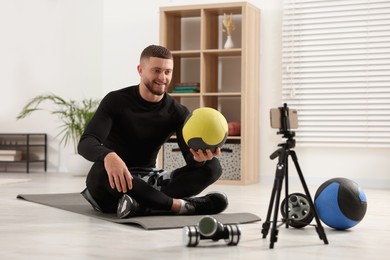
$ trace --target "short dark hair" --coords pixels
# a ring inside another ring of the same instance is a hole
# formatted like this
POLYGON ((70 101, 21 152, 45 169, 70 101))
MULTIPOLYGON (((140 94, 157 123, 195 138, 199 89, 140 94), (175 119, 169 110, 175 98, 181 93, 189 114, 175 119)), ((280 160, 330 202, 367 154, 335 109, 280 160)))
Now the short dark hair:
POLYGON ((154 57, 166 59, 173 59, 173 57, 169 49, 166 48, 162 46, 156 45, 149 45, 149 46, 145 48, 142 52, 140 56, 140 60, 147 58, 154 57))

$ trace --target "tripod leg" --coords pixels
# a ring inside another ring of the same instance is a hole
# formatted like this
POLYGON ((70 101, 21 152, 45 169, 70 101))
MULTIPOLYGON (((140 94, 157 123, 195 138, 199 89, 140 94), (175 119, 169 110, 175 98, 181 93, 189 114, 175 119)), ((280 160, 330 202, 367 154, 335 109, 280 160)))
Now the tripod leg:
POLYGON ((278 157, 278 162, 277 164, 275 178, 268 210, 267 217, 262 229, 263 239, 267 236, 269 229, 271 225, 271 216, 273 210, 273 215, 271 232, 270 243, 270 248, 274 248, 274 244, 277 240, 278 232, 277 226, 278 228, 277 222, 280 200, 281 192, 283 184, 283 180, 287 173, 287 163, 289 154, 289 150, 285 147, 284 149, 280 148, 271 155, 270 158, 274 159, 278 157))
POLYGON ((270 223, 270 220, 271 216, 274 202, 276 191, 277 180, 275 178, 274 183, 274 185, 272 191, 269 205, 267 215, 266 220, 263 224, 262 226, 262 230, 263 238, 267 238, 266 237, 269 231, 271 221, 270 223))
POLYGON ((298 173, 299 177, 308 200, 310 206, 313 211, 316 222, 317 223, 316 230, 318 234, 320 239, 324 241, 324 244, 328 244, 328 241, 324 230, 322 226, 319 218, 309 191, 298 162, 298 159, 296 155, 295 151, 290 151, 291 156, 298 173))
MULTIPOLYGON (((270 200, 266 219, 262 226, 262 230, 263 238, 265 238, 268 234, 271 224, 271 217, 274 204, 275 200, 275 195, 278 188, 278 182, 280 178, 279 176, 278 178, 278 171, 281 158, 280 157, 283 151, 282 149, 279 149, 270 155, 271 160, 272 159, 279 158, 279 161, 277 167, 273 186, 270 200)), ((278 205, 276 205, 276 210, 278 210, 278 205)))
POLYGON ((278 161, 276 169, 275 179, 270 201, 269 208, 266 221, 263 225, 262 234, 264 239, 268 233, 271 224, 270 220, 273 209, 273 216, 271 232, 270 243, 270 248, 274 248, 274 244, 277 240, 278 231, 277 226, 277 221, 280 199, 281 191, 284 177, 286 173, 286 165, 288 158, 288 150, 284 149, 279 149, 271 155, 271 159, 278 157, 278 161), (276 197, 276 202, 275 200, 276 197))
POLYGON ((277 177, 276 184, 277 189, 276 190, 276 197, 274 209, 273 221, 271 230, 270 243, 270 248, 274 248, 274 243, 277 242, 278 231, 277 226, 277 220, 279 207, 281 192, 283 180, 284 172, 282 169, 283 172, 281 176, 277 177))
MULTIPOLYGON (((289 189, 288 174, 288 158, 286 158, 285 167, 286 165, 285 172, 285 201, 287 202, 289 197, 289 192, 288 187, 289 189)), ((286 228, 289 228, 289 220, 288 207, 289 207, 288 203, 285 204, 285 209, 284 209, 286 213, 287 213, 284 221, 285 221, 285 224, 286 228)))

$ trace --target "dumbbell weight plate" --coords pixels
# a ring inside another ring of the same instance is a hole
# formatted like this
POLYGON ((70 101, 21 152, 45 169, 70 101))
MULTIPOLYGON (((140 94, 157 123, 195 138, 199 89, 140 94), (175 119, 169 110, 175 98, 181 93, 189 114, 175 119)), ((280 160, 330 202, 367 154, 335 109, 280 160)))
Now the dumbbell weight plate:
POLYGON ((195 247, 198 245, 200 238, 200 234, 198 230, 197 226, 187 226, 183 228, 183 239, 185 246, 190 247, 195 247))
POLYGON ((211 237, 219 230, 223 230, 223 226, 214 218, 210 216, 206 216, 201 218, 198 224, 198 230, 201 235, 205 237, 211 237))
POLYGON ((224 227, 228 230, 229 236, 227 239, 225 239, 226 244, 230 246, 234 246, 238 244, 240 239, 241 231, 237 224, 233 224, 231 225, 227 225, 224 227))

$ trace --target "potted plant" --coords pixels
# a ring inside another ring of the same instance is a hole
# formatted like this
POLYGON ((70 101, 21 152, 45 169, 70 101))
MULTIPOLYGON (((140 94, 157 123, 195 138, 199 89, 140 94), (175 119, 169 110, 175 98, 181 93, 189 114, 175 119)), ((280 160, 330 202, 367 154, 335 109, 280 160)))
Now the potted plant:
POLYGON ((66 100, 54 94, 50 94, 46 95, 40 95, 29 100, 17 117, 17 119, 25 118, 35 111, 42 110, 47 110, 58 117, 61 122, 59 135, 61 138, 60 143, 66 146, 72 143, 74 153, 77 154, 77 146, 81 136, 83 133, 85 128, 93 116, 96 109, 100 101, 93 99, 84 99, 80 101, 76 101, 71 99, 66 100), (55 106, 51 109, 45 109, 40 107, 41 103, 47 101, 51 101, 55 106))

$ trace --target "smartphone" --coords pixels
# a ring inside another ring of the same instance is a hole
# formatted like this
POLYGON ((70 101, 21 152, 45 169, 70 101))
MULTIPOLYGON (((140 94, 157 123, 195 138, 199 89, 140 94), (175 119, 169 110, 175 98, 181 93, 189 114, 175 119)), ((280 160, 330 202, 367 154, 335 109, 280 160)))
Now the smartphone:
MULTIPOLYGON (((279 129, 283 128, 282 121, 282 110, 278 108, 274 108, 270 110, 270 116, 271 128, 279 129)), ((289 114, 288 118, 290 127, 290 129, 297 129, 298 127, 298 114, 297 110, 293 109, 289 109, 289 114)))

